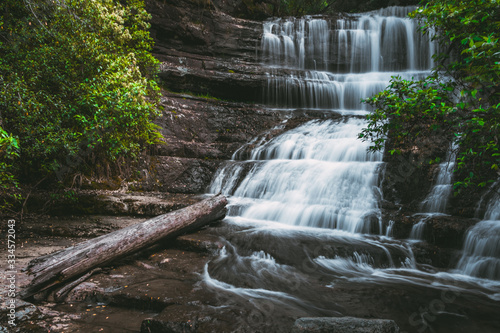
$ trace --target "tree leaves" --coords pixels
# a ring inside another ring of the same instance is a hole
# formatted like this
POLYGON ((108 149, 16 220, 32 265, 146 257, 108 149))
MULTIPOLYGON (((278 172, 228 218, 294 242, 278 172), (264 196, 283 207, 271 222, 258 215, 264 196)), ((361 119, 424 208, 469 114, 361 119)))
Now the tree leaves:
POLYGON ((402 150, 414 145, 419 136, 425 135, 431 131, 445 131, 444 135, 454 139, 459 146, 458 166, 456 188, 467 188, 474 185, 483 186, 498 178, 497 169, 500 162, 498 139, 500 135, 500 46, 498 33, 500 26, 500 8, 498 1, 476 0, 467 1, 431 0, 410 15, 421 20, 423 33, 437 32, 434 38, 439 41, 441 48, 449 51, 434 55, 437 64, 433 75, 421 81, 406 81, 395 77, 385 91, 365 101, 376 108, 375 112, 367 116, 370 124, 362 132, 362 139, 372 139, 372 149, 383 149, 387 137, 395 142, 395 150, 402 150))
POLYGON ((115 1, 111 0, 70 0, 63 2, 54 2, 50 0, 32 1, 4 0, 0 5, 0 42, 0 72, 5 89, 0 92, 0 105, 5 129, 19 138, 20 152, 23 162, 17 165, 18 174, 25 179, 40 177, 52 174, 65 166, 67 157, 80 155, 79 164, 71 166, 71 172, 88 172, 94 163, 113 163, 121 157, 134 158, 145 145, 158 141, 157 127, 150 121, 159 114, 156 108, 159 88, 153 79, 159 62, 151 55, 152 41, 147 31, 150 15, 145 11, 143 2, 138 0, 115 1))

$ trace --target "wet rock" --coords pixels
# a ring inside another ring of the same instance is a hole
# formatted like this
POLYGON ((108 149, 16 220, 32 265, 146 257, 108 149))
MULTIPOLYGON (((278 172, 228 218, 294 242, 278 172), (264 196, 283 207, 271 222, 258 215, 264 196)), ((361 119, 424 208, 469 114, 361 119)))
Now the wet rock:
MULTIPOLYGON (((82 214, 89 215, 113 215, 118 216, 122 215, 139 216, 155 216, 167 213, 184 207, 202 200, 191 195, 168 193, 133 191, 121 192, 97 190, 80 190, 74 192, 74 199, 62 199, 46 204, 46 212, 52 215, 82 214)), ((49 234, 53 236, 66 236, 91 237, 98 234, 91 228, 96 226, 86 224, 72 225, 65 225, 61 224, 54 228, 50 227, 55 223, 50 223, 50 225, 43 225, 35 226, 39 229, 50 229, 52 230, 40 231, 43 234, 49 234)), ((29 208, 35 210, 42 206, 46 203, 47 193, 42 192, 31 195, 29 208)), ((160 184, 159 180, 152 178, 143 184, 135 183, 128 187, 134 190, 134 186, 142 189, 146 187, 158 189, 165 184, 160 184)), ((106 232, 112 231, 109 229, 103 231, 106 232)), ((168 180, 172 183, 176 180, 168 180)))
POLYGON ((241 146, 269 128, 273 128, 290 117, 290 115, 264 109, 262 105, 250 105, 243 103, 236 103, 205 98, 201 98, 190 95, 169 93, 165 92, 161 102, 163 110, 163 116, 156 121, 160 128, 165 144, 157 146, 151 154, 158 156, 173 156, 183 158, 196 158, 205 160, 220 159, 231 159, 232 154, 241 146))
POLYGON ((191 203, 197 202, 189 198, 183 197, 179 200, 173 196, 169 196, 167 197, 160 194, 132 193, 128 194, 112 193, 105 193, 107 194, 102 194, 97 198, 88 197, 86 194, 82 194, 82 197, 93 203, 90 207, 94 208, 92 214, 130 215, 137 216, 155 216, 163 214, 185 207, 191 203))
POLYGON ((2 323, 0 327, 0 332, 11 333, 18 333, 31 332, 35 333, 48 332, 47 330, 33 323, 35 321, 43 318, 43 315, 37 307, 32 304, 19 299, 14 299, 15 303, 10 303, 11 298, 6 298, 7 304, 3 302, 0 312, 0 322, 2 323))
POLYGON ((418 211, 420 204, 429 192, 432 185, 437 174, 436 172, 437 164, 429 164, 429 161, 437 157, 444 159, 446 155, 450 140, 441 133, 433 132, 432 135, 428 135, 417 138, 406 146, 402 147, 397 147, 402 150, 401 154, 391 154, 390 151, 394 146, 394 142, 390 141, 387 142, 384 154, 384 160, 386 164, 382 183, 382 187, 385 199, 394 202, 404 204, 409 210, 418 211))
POLYGON ((166 307, 175 304, 183 304, 196 299, 191 299, 191 295, 198 278, 198 272, 202 271, 212 248, 218 248, 218 238, 207 230, 202 230, 193 234, 180 235, 180 241, 169 241, 152 248, 127 257, 113 263, 114 267, 108 267, 105 271, 96 274, 70 291, 65 301, 71 303, 79 302, 92 303, 100 303, 149 311, 160 311, 166 307))
POLYGON ((261 0, 244 1, 240 0, 233 1, 221 0, 214 0, 213 3, 217 8, 225 13, 229 14, 234 17, 238 17, 254 19, 263 19, 272 16, 276 16, 276 3, 271 1, 261 0))
POLYGON ((411 231, 413 227, 424 219, 425 223, 423 230, 421 241, 411 243, 416 259, 419 264, 432 265, 438 268, 454 268, 459 257, 459 251, 462 249, 467 230, 477 223, 478 219, 438 214, 431 216, 423 214, 412 214, 399 210, 397 211, 383 210, 383 221, 391 221, 392 226, 391 236, 397 239, 408 239, 411 231))
POLYGON ((364 225, 368 225, 369 227, 369 233, 372 234, 381 234, 382 231, 381 228, 379 217, 377 213, 372 213, 363 217, 364 223, 364 225))
POLYGON ((195 322, 168 322, 152 319, 154 318, 148 318, 143 321, 141 325, 141 333, 186 333, 197 332, 197 326, 195 322))
POLYGON ((234 101, 251 102, 261 102, 261 94, 267 82, 268 78, 266 74, 262 68, 258 66, 235 63, 229 63, 219 66, 217 70, 213 69, 206 69, 203 61, 202 68, 198 67, 188 67, 177 62, 163 62, 160 67, 160 73, 158 74, 164 83, 164 86, 175 91, 188 91, 199 94, 209 94, 215 97, 234 101))
MULTIPOLYGON (((149 165, 142 179, 129 185, 129 189, 148 191, 159 191, 173 193, 192 194, 205 193, 218 167, 223 161, 231 159, 234 152, 242 146, 257 136, 263 134, 271 138, 299 125, 311 119, 309 114, 301 113, 292 114, 269 110, 265 110, 262 106, 237 103, 197 97, 191 95, 168 93, 166 91, 161 103, 163 109, 163 116, 156 121, 164 138, 164 143, 155 147, 152 151, 149 160, 149 165)), ((123 210, 122 204, 118 203, 117 209, 123 210)))
POLYGON ((161 190, 165 192, 176 193, 204 193, 209 185, 216 170, 221 162, 215 161, 175 157, 167 156, 158 156, 155 164, 155 168, 157 173, 157 178, 161 190))
POLYGON ((155 47, 153 51, 161 61, 165 55, 169 55, 173 50, 198 55, 209 55, 227 59, 254 60, 256 55, 255 48, 260 38, 261 28, 260 22, 235 18, 216 9, 211 1, 197 0, 184 0, 178 1, 168 0, 164 1, 148 0, 146 4, 146 9, 152 16, 150 33, 155 40, 155 47))
POLYGON ((461 252, 460 250, 456 249, 438 246, 424 242, 419 242, 411 244, 414 256, 416 260, 419 265, 426 265, 420 268, 425 271, 429 269, 433 270, 435 268, 445 268, 450 269, 455 268, 459 258, 460 258, 461 252), (424 267, 429 265, 433 267, 424 267))
POLYGON ((407 212, 397 211, 398 212, 388 211, 384 211, 384 222, 389 220, 394 222, 392 228, 392 237, 399 239, 408 239, 411 231, 414 224, 418 223, 419 219, 407 214, 407 212))
POLYGON ((477 223, 480 219, 470 218, 465 218, 456 216, 437 214, 433 216, 418 214, 409 215, 401 211, 391 213, 386 211, 385 213, 384 220, 390 220, 395 221, 392 228, 392 237, 399 239, 408 239, 413 226, 425 219, 425 223, 422 240, 433 245, 446 248, 458 249, 462 248, 466 233, 468 229, 477 223))
POLYGON ((399 328, 394 321, 390 320, 376 319, 367 319, 348 317, 342 317, 340 318, 300 318, 296 320, 292 329, 292 333, 308 332, 313 333, 399 333, 399 328))
POLYGON ((71 290, 66 297, 64 301, 71 303, 84 301, 90 298, 95 298, 96 295, 104 293, 104 289, 99 287, 96 283, 90 282, 83 282, 71 290))
MULTIPOLYGON (((494 200, 495 193, 500 193, 500 182, 497 182, 490 187, 488 186, 483 187, 475 186, 470 186, 461 189, 461 195, 450 198, 450 214, 465 217, 483 217, 487 210, 488 204, 494 200)), ((490 179, 493 179, 499 175, 492 175, 490 179)), ((456 177, 461 177, 459 172, 456 177)), ((462 174, 465 170, 461 170, 462 174)))
POLYGON ((218 236, 209 234, 202 231, 200 231, 194 234, 190 234, 177 237, 175 243, 175 247, 180 249, 197 252, 211 252, 222 248, 224 244, 222 242, 218 236))
POLYGON ((476 219, 465 218, 454 216, 449 216, 445 215, 441 216, 438 215, 430 218, 426 223, 423 235, 424 239, 429 243, 442 247, 446 247, 458 249, 462 249, 466 233, 469 228, 476 224, 480 220, 476 219))

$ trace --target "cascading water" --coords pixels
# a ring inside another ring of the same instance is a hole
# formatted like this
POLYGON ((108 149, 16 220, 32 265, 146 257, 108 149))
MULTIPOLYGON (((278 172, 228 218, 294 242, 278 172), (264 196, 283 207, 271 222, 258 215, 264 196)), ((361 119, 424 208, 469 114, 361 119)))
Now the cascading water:
MULTIPOLYGON (((233 196, 231 214, 255 221, 271 221, 294 225, 329 228, 364 233, 382 233, 379 207, 380 191, 377 187, 378 173, 382 155, 378 153, 367 153, 368 144, 358 140, 357 135, 366 124, 363 119, 347 118, 341 121, 312 121, 282 135, 265 144, 257 145, 250 153, 250 161, 232 162, 218 173, 211 189, 212 194, 220 192, 233 196)), ((264 32, 261 45, 264 62, 273 67, 264 96, 268 104, 288 108, 324 109, 344 115, 364 115, 367 111, 361 100, 382 90, 387 86, 394 70, 407 70, 398 74, 408 78, 424 76, 430 68, 433 43, 418 33, 416 23, 403 17, 413 8, 405 7, 393 7, 367 15, 358 15, 350 19, 342 19, 333 24, 323 19, 308 17, 299 19, 270 21, 264 24, 264 32), (340 53, 350 54, 350 74, 341 74, 307 69, 337 69, 342 60, 340 53), (292 68, 293 74, 282 74, 281 67, 292 68)))
POLYGON ((423 235, 426 223, 428 217, 423 217, 419 222, 414 225, 413 226, 410 232, 409 237, 410 240, 421 240, 423 239, 423 235))
POLYGON ((445 213, 447 204, 453 189, 452 177, 455 166, 456 154, 456 147, 452 146, 444 162, 438 165, 438 173, 435 184, 433 186, 430 193, 424 200, 421 205, 421 211, 427 213, 445 213))
POLYGON ((430 192, 421 204, 420 209, 423 214, 424 215, 420 221, 413 226, 408 239, 416 240, 420 240, 423 238, 423 234, 427 220, 431 217, 437 215, 445 214, 447 205, 453 189, 452 177, 455 165, 457 146, 452 145, 447 154, 445 161, 439 164, 438 167, 436 180, 430 192))
POLYGON ((381 153, 367 154, 367 144, 358 140, 357 136, 365 122, 359 119, 348 119, 342 122, 330 121, 312 121, 280 136, 263 145, 258 146, 251 151, 252 166, 241 182, 235 182, 234 163, 230 163, 229 170, 221 169, 210 191, 214 193, 220 192, 233 196, 232 205, 238 206, 237 215, 250 220, 273 221, 292 225, 340 229, 353 232, 370 232, 373 227, 380 233, 381 225, 370 225, 378 215, 377 170, 381 162, 381 153), (237 188, 228 185, 238 183, 237 188), (230 178, 225 181, 218 178, 230 178))
POLYGON ((264 32, 261 44, 263 59, 266 64, 276 67, 285 67, 304 70, 305 69, 352 73, 408 71, 429 70, 433 65, 432 55, 436 48, 435 44, 417 31, 418 23, 405 18, 415 7, 391 7, 368 14, 354 15, 350 18, 340 19, 333 23, 320 18, 309 17, 289 20, 278 20, 266 22, 263 28, 264 32))
POLYGON ((457 270, 464 274, 478 277, 496 280, 500 280, 500 193, 494 193, 489 203, 483 220, 478 223, 468 231, 465 242, 462 256, 457 266, 457 270))
MULTIPOLYGON (((209 192, 229 195, 229 212, 218 232, 227 242, 218 257, 207 265, 203 277, 206 287, 226 297, 225 304, 234 304, 240 313, 250 306, 249 318, 260 319, 254 321, 244 320, 242 331, 288 331, 290 322, 301 316, 336 316, 357 313, 361 305, 351 300, 375 293, 380 295, 362 304, 369 317, 388 305, 399 314, 403 325, 415 331, 415 325, 409 327, 407 317, 422 304, 439 296, 442 288, 455 282, 449 275, 435 274, 418 270, 410 245, 382 235, 391 233, 382 225, 380 204, 382 195, 378 183, 382 154, 368 152, 368 143, 357 140, 357 135, 366 124, 362 116, 370 111, 359 101, 387 87, 392 75, 399 75, 407 79, 423 77, 428 74, 432 64, 431 54, 437 47, 417 31, 418 23, 403 17, 414 8, 394 7, 331 22, 321 18, 280 19, 264 23, 261 51, 263 61, 269 68, 268 81, 263 93, 265 102, 271 107, 288 110, 301 109, 321 109, 326 118, 330 114, 332 119, 312 120, 269 140, 263 135, 238 150, 230 160, 217 171, 209 192), (404 304, 379 301, 396 290, 406 293, 414 288, 420 291, 411 294, 416 304, 411 308, 407 297, 404 304)), ((461 281, 453 290, 481 289, 480 294, 489 292, 468 281, 461 281)))

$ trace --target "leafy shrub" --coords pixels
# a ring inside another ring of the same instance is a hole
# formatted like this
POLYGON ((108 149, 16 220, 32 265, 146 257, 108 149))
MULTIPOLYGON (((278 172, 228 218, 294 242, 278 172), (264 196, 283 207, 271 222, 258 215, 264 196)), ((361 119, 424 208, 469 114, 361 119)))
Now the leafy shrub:
POLYGON ((401 150, 415 144, 417 138, 431 131, 442 130, 447 137, 453 137, 459 147, 455 188, 459 191, 470 186, 482 187, 498 179, 500 160, 499 144, 500 132, 500 44, 498 43, 500 23, 500 3, 496 0, 479 0, 465 1, 433 0, 410 15, 422 21, 422 33, 438 32, 435 37, 445 52, 435 55, 437 65, 432 75, 421 81, 415 82, 393 78, 389 87, 384 91, 366 100, 366 102, 376 107, 375 112, 367 116, 369 123, 359 137, 372 140, 374 150, 381 149, 388 138, 395 146, 390 153, 401 153, 401 150))
POLYGON ((0 83, 3 88, 0 92, 0 120, 3 124, 4 129, 18 138, 19 152, 22 162, 15 165, 17 173, 23 181, 58 176, 60 181, 78 172, 88 172, 97 165, 107 165, 115 163, 121 158, 134 158, 145 145, 155 142, 160 136, 155 125, 151 121, 158 113, 156 106, 159 90, 153 76, 157 69, 158 62, 150 53, 152 42, 147 31, 150 15, 145 11, 143 2, 139 0, 126 0, 122 1, 104 0, 87 1, 83 0, 3 0, 0 5, 0 83))

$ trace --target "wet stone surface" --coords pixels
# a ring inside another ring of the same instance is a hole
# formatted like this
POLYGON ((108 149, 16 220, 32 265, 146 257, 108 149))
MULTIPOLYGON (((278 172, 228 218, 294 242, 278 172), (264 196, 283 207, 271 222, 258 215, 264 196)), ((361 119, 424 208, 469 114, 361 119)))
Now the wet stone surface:
MULTIPOLYGON (((48 292, 39 293, 27 302, 16 298, 16 330, 1 326, 0 332, 138 332, 143 320, 157 314, 166 307, 176 304, 186 304, 201 297, 189 298, 196 288, 199 276, 212 251, 219 247, 218 237, 201 232, 196 232, 190 235, 180 236, 175 240, 166 241, 150 248, 112 263, 73 288, 61 296, 58 289, 48 292)), ((20 271, 34 258, 51 253, 94 237, 134 224, 143 222, 146 218, 106 216, 102 216, 32 217, 25 218, 19 225, 17 236, 19 246, 16 251, 18 271, 16 278, 17 293, 30 282, 31 277, 20 271)), ((3 325, 7 312, 1 310, 0 315, 3 325)), ((5 272, 2 267, 1 276, 5 272)))
MULTIPOLYGON (((313 263, 307 265, 310 255, 331 257, 345 250, 346 245, 342 243, 324 243, 316 249, 310 236, 295 234, 290 238, 256 233, 248 229, 225 223, 220 223, 194 233, 181 236, 174 241, 167 241, 112 263, 72 289, 62 297, 56 298, 57 291, 39 294, 30 302, 34 305, 19 302, 19 332, 196 332, 290 332, 296 319, 304 317, 322 317, 349 316, 368 319, 383 318, 395 320, 402 330, 408 332, 420 328, 427 328, 421 318, 432 318, 430 327, 440 332, 469 332, 477 328, 484 332, 496 332, 498 325, 495 315, 499 310, 497 301, 486 299, 478 293, 467 293, 467 283, 457 282, 458 293, 420 284, 418 276, 403 271, 389 281, 379 280, 365 281, 326 270, 313 263), (270 291, 284 291, 298 300, 284 298, 279 294, 255 297, 260 284, 270 291), (259 285, 249 273, 253 268, 259 273, 259 285), (281 247, 293 249, 289 254, 272 250, 281 247), (251 261, 258 253, 267 253, 261 260, 251 261), (233 266, 219 264, 234 257, 233 266), (401 281, 416 281, 413 285, 401 281)), ((85 240, 81 232, 83 225, 97 235, 146 220, 145 218, 93 216, 25 220, 19 236, 23 243, 18 252, 20 266, 24 266, 33 258, 85 240), (52 229, 56 230, 64 225, 75 232, 74 237, 54 237, 47 235, 52 229), (52 228, 42 228, 36 224, 52 225, 52 228)), ((29 283, 29 277, 18 273, 18 288, 29 283)))

